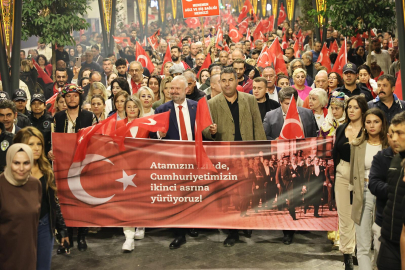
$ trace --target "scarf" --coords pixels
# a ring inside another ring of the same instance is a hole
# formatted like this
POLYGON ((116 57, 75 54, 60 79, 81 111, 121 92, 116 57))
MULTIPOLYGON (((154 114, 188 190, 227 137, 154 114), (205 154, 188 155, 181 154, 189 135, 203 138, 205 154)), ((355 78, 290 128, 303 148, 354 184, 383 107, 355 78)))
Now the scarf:
POLYGON ((11 145, 8 150, 6 156, 6 165, 4 173, 6 179, 11 185, 16 186, 21 186, 25 184, 28 180, 29 176, 24 180, 18 180, 14 179, 14 177, 12 173, 11 166, 12 161, 17 152, 21 150, 23 150, 28 156, 30 160, 31 166, 32 167, 34 162, 33 159, 33 154, 31 149, 27 144, 17 143, 12 145, 11 145))

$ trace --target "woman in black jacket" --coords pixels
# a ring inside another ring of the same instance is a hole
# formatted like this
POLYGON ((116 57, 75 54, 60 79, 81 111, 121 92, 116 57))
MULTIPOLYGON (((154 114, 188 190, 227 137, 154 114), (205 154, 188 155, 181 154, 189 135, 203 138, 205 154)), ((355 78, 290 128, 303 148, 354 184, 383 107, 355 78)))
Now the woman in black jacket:
POLYGON ((363 117, 368 108, 366 99, 363 96, 357 95, 348 99, 346 109, 345 107, 346 118, 346 122, 338 127, 336 133, 336 138, 333 153, 333 157, 335 169, 335 195, 339 220, 340 242, 339 250, 344 254, 345 270, 353 270, 353 264, 352 253, 354 253, 355 245, 355 228, 353 220, 351 218, 352 207, 351 202, 352 195, 349 190, 350 176, 350 161, 351 153, 350 146, 353 141, 362 134, 364 128, 363 123, 363 117))
POLYGON ((55 228, 61 237, 61 245, 65 242, 69 243, 66 226, 62 214, 56 193, 56 188, 53 171, 49 162, 45 154, 44 138, 41 132, 37 129, 33 127, 25 127, 18 132, 14 139, 14 143, 23 143, 29 145, 33 151, 34 165, 32 168, 31 175, 41 181, 42 187, 42 191, 41 210, 38 231, 37 256, 37 270, 51 269, 51 261, 55 228))

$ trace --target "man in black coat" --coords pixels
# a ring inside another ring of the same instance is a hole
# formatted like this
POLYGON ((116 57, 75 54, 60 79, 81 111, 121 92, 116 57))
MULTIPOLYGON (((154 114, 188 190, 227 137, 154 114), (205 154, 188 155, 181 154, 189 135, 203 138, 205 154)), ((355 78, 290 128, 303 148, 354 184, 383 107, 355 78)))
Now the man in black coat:
POLYGON ((401 112, 394 117, 391 122, 391 126, 392 132, 391 137, 394 151, 399 152, 393 158, 387 173, 387 202, 384 210, 381 231, 381 245, 377 261, 377 266, 379 270, 401 270, 401 261, 400 240, 403 229, 403 213, 404 211, 402 203, 403 199, 405 196, 404 167, 402 162, 405 157, 405 112, 401 112))
MULTIPOLYGON (((82 97, 83 91, 79 86, 73 85, 68 85, 62 90, 62 94, 65 99, 67 106, 67 110, 61 111, 54 115, 54 131, 62 133, 77 133, 80 129, 88 127, 96 123, 97 120, 93 113, 85 110, 81 110, 82 97)), ((78 228, 78 236, 77 238, 78 248, 81 252, 87 250, 87 245, 85 237, 88 232, 88 228, 78 228)), ((72 248, 73 246, 73 228, 69 227, 68 231, 69 241, 72 248)), ((55 157, 52 151, 48 152, 48 157, 53 161, 55 157)), ((58 253, 64 253, 63 247, 59 247, 58 253)))
POLYGON ((187 89, 186 90, 186 98, 189 99, 199 102, 197 101, 202 98, 206 95, 205 92, 199 90, 196 85, 196 76, 194 72, 190 70, 188 70, 183 73, 184 78, 185 77, 186 77, 188 85, 187 89))
POLYGON ((53 117, 47 112, 46 107, 46 102, 44 94, 34 94, 31 98, 31 109, 32 113, 29 117, 31 122, 33 126, 39 130, 42 134, 44 138, 45 148, 46 155, 51 149, 51 125, 53 121, 53 117))

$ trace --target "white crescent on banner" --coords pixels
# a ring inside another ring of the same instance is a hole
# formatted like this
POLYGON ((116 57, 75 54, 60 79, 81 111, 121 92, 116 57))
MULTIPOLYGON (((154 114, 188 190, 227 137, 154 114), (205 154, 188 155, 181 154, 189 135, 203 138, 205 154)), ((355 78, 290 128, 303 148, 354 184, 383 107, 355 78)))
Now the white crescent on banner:
POLYGON ((142 66, 147 67, 149 62, 148 61, 147 57, 144 55, 140 55, 137 57, 137 61, 141 62, 140 59, 143 59, 145 63, 144 64, 144 65, 142 66))
POLYGON ((284 10, 280 9, 279 16, 280 17, 284 17, 285 15, 284 10))
MULTIPOLYGON (((283 134, 284 127, 290 124, 294 124, 298 125, 301 130, 301 125, 300 121, 299 121, 296 119, 286 119, 285 121, 281 132, 280 135, 281 138, 286 139, 286 138, 283 134)), ((295 138, 297 139, 302 138, 302 136, 298 137, 295 138)))
POLYGON ((236 29, 231 29, 229 33, 229 36, 233 38, 237 38, 239 35, 239 34, 236 29), (234 30, 236 34, 236 36, 231 36, 231 34, 234 30))
POLYGON ((323 59, 323 53, 320 53, 320 54, 318 58, 317 62, 321 63, 323 59))
POLYGON ((244 5, 242 8, 241 13, 243 13, 247 12, 247 6, 244 5))
POLYGON ((339 58, 338 63, 340 64, 342 60, 342 58, 344 55, 343 53, 339 58))
POLYGON ((150 125, 156 125, 157 121, 153 119, 148 119, 150 123, 145 123, 143 124, 150 125))
POLYGON ((198 22, 196 18, 191 18, 190 21, 190 23, 195 24, 199 23, 198 22))
POLYGON ((94 162, 101 161, 107 162, 114 165, 111 161, 103 156, 94 154, 88 154, 82 162, 74 162, 70 167, 68 173, 68 185, 71 191, 76 198, 85 203, 92 205, 97 205, 105 203, 111 199, 115 196, 115 194, 109 197, 103 198, 97 198, 92 196, 85 191, 80 181, 80 177, 81 173, 85 166, 89 164, 94 162))

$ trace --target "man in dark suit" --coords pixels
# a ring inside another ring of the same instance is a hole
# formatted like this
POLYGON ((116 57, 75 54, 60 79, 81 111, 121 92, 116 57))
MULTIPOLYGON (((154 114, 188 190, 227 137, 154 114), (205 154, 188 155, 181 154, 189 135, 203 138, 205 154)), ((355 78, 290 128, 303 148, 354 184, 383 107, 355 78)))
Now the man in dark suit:
MULTIPOLYGON (((170 124, 167 133, 159 132, 157 135, 161 138, 176 140, 187 140, 191 141, 195 139, 194 129, 197 107, 197 102, 186 98, 186 89, 188 86, 187 79, 182 74, 174 78, 171 83, 170 94, 173 100, 159 106, 155 111, 155 114, 165 112, 170 110, 170 124)), ((170 245, 170 249, 175 249, 180 248, 182 244, 186 243, 186 239, 185 237, 186 233, 193 237, 198 237, 198 232, 194 229, 179 229, 175 229, 175 238, 170 245)), ((156 137, 153 134, 152 137, 156 137)))
POLYGON ((326 169, 319 164, 319 158, 315 156, 314 160, 313 165, 309 167, 308 171, 309 183, 307 188, 308 192, 306 206, 311 203, 314 207, 314 217, 320 217, 318 213, 319 207, 321 203, 321 199, 323 195, 323 187, 324 183, 328 182, 326 169))
POLYGON ((264 186, 265 184, 266 203, 266 207, 271 208, 274 201, 277 193, 276 176, 277 166, 276 168, 274 160, 270 160, 266 159, 264 161, 264 167, 266 172, 265 181, 264 186))
MULTIPOLYGON (((278 138, 282 129, 284 123, 285 117, 287 113, 292 95, 296 101, 298 97, 298 92, 294 88, 290 87, 286 87, 279 91, 279 98, 281 107, 266 113, 263 123, 266 134, 268 140, 273 140, 278 138)), ((318 127, 314 116, 311 110, 300 107, 297 107, 299 115, 303 129, 305 138, 310 137, 316 137, 317 135, 318 127)))

